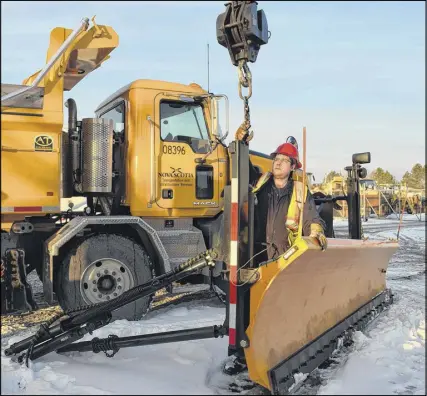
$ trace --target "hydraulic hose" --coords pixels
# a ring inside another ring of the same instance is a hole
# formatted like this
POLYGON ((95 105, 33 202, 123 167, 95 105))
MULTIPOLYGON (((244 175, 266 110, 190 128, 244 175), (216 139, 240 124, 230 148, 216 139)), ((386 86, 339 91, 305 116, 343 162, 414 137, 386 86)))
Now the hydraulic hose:
POLYGON ((127 304, 152 293, 175 281, 185 278, 191 273, 208 265, 211 265, 212 259, 216 258, 216 253, 209 249, 208 251, 200 254, 194 258, 183 263, 171 271, 156 278, 151 281, 135 287, 122 294, 122 295, 110 301, 100 304, 95 305, 83 312, 67 320, 63 327, 67 328, 82 324, 95 317, 107 312, 111 312, 127 304))
POLYGON ((71 133, 75 132, 75 131, 77 127, 77 106, 75 100, 71 98, 70 98, 66 101, 65 105, 68 109, 69 110, 68 117, 68 132, 71 133))
MULTIPOLYGON (((39 344, 46 341, 47 344, 56 338, 60 338, 70 330, 77 330, 82 326, 119 308, 133 301, 151 294, 173 282, 184 278, 190 275, 194 272, 206 266, 211 266, 215 265, 213 260, 217 259, 217 254, 215 250, 209 250, 181 264, 171 271, 141 285, 129 290, 116 299, 104 303, 91 305, 77 308, 64 313, 62 317, 86 309, 86 311, 69 318, 61 320, 59 324, 51 328, 50 326, 61 317, 55 317, 46 323, 41 325, 39 330, 36 334, 10 346, 4 353, 8 356, 16 354, 28 348, 27 358, 31 358, 33 349, 39 344)), ((64 340, 63 345, 73 341, 64 340)), ((44 350, 49 352, 51 348, 45 347, 44 350)), ((41 353, 40 356, 46 353, 41 353)))

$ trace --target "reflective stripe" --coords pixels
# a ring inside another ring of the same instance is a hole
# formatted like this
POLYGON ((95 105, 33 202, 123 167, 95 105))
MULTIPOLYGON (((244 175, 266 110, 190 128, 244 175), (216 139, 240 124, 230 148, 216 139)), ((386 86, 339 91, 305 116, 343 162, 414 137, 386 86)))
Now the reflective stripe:
POLYGON ((54 213, 60 212, 60 207, 56 206, 43 206, 42 211, 45 212, 56 212, 54 213))
MULTIPOLYGON (((231 221, 230 228, 231 226, 230 233, 230 242, 233 241, 238 241, 238 215, 239 207, 238 203, 231 203, 231 221)), ((232 249, 232 247, 230 244, 230 249, 232 249)), ((238 250, 237 246, 236 248, 236 252, 238 250)))
POLYGON ((236 329, 230 327, 229 330, 229 345, 235 346, 236 344, 236 329))
POLYGON ((231 203, 238 203, 238 179, 236 178, 232 178, 231 181, 231 203))
POLYGON ((238 242, 236 241, 230 241, 230 266, 237 266, 238 252, 238 242))
POLYGON ((229 324, 229 328, 235 329, 236 325, 236 304, 230 304, 230 315, 229 324))
POLYGON ((298 171, 294 171, 292 177, 294 182, 293 191, 290 202, 287 215, 286 222, 286 226, 288 229, 288 237, 289 245, 293 245, 294 241, 298 234, 299 225, 301 212, 303 209, 303 204, 304 200, 302 196, 307 195, 307 185, 303 186, 301 174, 303 173, 299 169, 298 171))
POLYGON ((239 253, 238 238, 238 228, 239 206, 238 197, 239 199, 239 185, 237 177, 232 177, 231 182, 231 212, 230 227, 231 225, 230 234, 230 260, 229 267, 230 265, 229 282, 229 345, 234 346, 236 345, 236 318, 237 288, 237 269, 239 253))
POLYGON ((271 172, 267 172, 263 174, 262 174, 257 183, 256 184, 255 188, 253 189, 253 193, 255 193, 259 191, 265 183, 269 180, 272 175, 272 173, 271 172))
POLYGON ((40 212, 42 211, 42 207, 38 206, 27 206, 25 207, 14 207, 14 212, 40 212))
POLYGON ((4 213, 15 213, 36 212, 53 212, 57 213, 60 212, 60 207, 56 206, 42 206, 44 207, 38 206, 22 206, 17 207, 1 207, 1 212, 4 213))

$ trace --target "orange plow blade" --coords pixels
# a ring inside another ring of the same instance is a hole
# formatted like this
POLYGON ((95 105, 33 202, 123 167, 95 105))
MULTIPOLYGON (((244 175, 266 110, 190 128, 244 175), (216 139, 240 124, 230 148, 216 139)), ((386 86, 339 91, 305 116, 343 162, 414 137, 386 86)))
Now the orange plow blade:
MULTIPOLYGON (((301 362, 301 351, 310 344, 311 351, 304 352, 310 360, 308 354, 317 355, 313 350, 314 341, 320 340, 325 346, 331 341, 326 338, 336 335, 337 324, 343 321, 344 325, 350 326, 349 316, 358 316, 356 312, 369 303, 386 289, 386 271, 391 257, 398 248, 397 242, 369 241, 346 239, 329 239, 327 251, 323 251, 309 238, 301 238, 286 252, 275 261, 265 262, 259 268, 259 280, 250 288, 250 322, 246 332, 249 339, 249 346, 245 351, 250 379, 275 393, 275 386, 271 378, 271 371, 297 353, 301 362)), ((290 372, 297 368, 293 360, 290 372)))

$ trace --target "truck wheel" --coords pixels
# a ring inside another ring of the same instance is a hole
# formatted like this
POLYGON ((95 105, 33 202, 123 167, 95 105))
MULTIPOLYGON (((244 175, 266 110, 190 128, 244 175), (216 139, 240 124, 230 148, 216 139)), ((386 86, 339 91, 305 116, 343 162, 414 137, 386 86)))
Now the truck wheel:
MULTIPOLYGON (((148 281, 153 277, 152 263, 148 255, 142 247, 130 239, 116 234, 100 234, 90 237, 82 242, 68 253, 63 260, 56 277, 56 289, 59 302, 63 310, 73 309, 85 305, 95 304, 112 300, 132 288, 148 281)), ((147 296, 130 303, 113 312, 113 320, 119 319, 138 320, 147 312, 152 296, 147 296)))

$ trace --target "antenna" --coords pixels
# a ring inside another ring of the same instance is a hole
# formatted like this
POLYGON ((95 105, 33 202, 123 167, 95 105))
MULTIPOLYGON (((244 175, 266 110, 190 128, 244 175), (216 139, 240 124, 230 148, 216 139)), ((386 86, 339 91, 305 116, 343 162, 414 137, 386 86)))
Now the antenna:
POLYGON ((209 62, 209 43, 207 43, 207 70, 208 86, 208 94, 210 91, 209 92, 210 83, 210 75, 209 71, 210 67, 209 62))
MULTIPOLYGON (((306 185, 306 128, 304 125, 303 130, 303 167, 302 171, 303 171, 302 179, 303 185, 302 190, 303 192, 302 203, 303 207, 306 199, 306 189, 305 191, 306 185)), ((303 222, 303 210, 301 210, 300 215, 298 231, 298 236, 300 237, 302 236, 303 222)))

